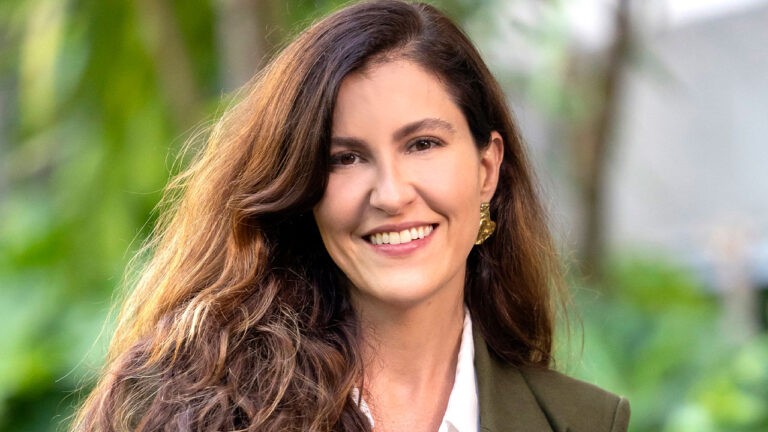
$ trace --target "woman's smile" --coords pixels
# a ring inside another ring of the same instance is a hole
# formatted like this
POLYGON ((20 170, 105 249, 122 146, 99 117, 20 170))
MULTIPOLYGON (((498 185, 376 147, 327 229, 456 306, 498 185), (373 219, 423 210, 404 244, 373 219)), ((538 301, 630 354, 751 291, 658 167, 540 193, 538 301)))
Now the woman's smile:
POLYGON ((388 257, 398 257, 409 256, 416 251, 421 250, 431 241, 433 233, 438 224, 423 224, 399 231, 380 231, 364 237, 374 251, 388 257))

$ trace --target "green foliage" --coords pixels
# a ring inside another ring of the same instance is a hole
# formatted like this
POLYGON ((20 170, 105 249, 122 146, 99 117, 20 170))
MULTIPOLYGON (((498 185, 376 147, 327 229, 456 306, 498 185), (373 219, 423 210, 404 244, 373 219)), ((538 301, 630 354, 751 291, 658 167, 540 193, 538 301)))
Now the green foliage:
POLYGON ((583 379, 628 397, 633 411, 631 425, 632 431, 763 431, 768 425, 768 335, 763 335, 738 346, 721 330, 719 300, 715 293, 706 291, 686 270, 673 266, 670 259, 651 259, 640 256, 628 256, 611 263, 606 285, 599 291, 586 287, 577 288, 576 301, 584 323, 584 353, 576 375, 583 379))
MULTIPOLYGON (((113 291, 119 286, 127 260, 151 227, 151 212, 170 173, 165 161, 172 144, 179 142, 180 133, 165 110, 165 101, 157 87, 154 66, 143 45, 131 2, 65 2, 41 0, 27 3, 4 3, 0 21, 10 47, 3 49, 12 59, 2 67, 2 81, 15 84, 0 102, 9 109, 4 113, 0 165, 0 298, 0 322, 6 331, 0 343, 0 430, 54 430, 75 401, 70 393, 82 383, 87 385, 104 357, 106 337, 96 340, 103 327, 113 291)), ((198 46, 213 58, 211 43, 198 46)), ((213 74, 213 70, 201 68, 200 73, 213 74)))

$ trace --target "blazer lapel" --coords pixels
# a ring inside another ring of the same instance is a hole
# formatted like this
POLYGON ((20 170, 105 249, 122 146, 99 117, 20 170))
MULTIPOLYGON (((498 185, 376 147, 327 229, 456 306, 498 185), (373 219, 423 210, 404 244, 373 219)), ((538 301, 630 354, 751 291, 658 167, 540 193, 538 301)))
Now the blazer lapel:
POLYGON ((490 352, 478 326, 473 326, 473 336, 475 355, 475 368, 477 380, 480 417, 480 431, 487 432, 538 432, 542 431, 551 432, 551 427, 526 381, 516 367, 504 363, 490 352))

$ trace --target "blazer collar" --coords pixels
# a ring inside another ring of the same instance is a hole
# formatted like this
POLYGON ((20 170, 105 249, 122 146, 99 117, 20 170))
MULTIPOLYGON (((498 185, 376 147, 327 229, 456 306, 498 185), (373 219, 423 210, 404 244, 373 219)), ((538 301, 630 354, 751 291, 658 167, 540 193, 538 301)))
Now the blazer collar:
POLYGON ((542 431, 551 432, 552 428, 525 379, 516 367, 506 364, 490 352, 477 324, 473 328, 473 337, 475 352, 475 368, 477 379, 480 422, 480 432, 521 432, 542 431))

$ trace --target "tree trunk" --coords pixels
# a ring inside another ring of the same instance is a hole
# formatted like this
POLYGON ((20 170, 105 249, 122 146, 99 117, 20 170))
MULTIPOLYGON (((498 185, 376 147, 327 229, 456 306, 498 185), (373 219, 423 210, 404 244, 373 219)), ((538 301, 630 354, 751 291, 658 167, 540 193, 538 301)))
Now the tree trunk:
POLYGON ((580 143, 576 143, 583 151, 579 160, 581 176, 581 195, 584 214, 581 247, 581 256, 582 274, 599 282, 602 278, 605 254, 606 199, 607 173, 607 165, 614 141, 621 95, 621 82, 631 41, 630 10, 630 0, 620 0, 616 11, 614 40, 608 53, 606 66, 597 75, 594 89, 598 106, 594 116, 586 125, 586 130, 576 134, 580 143))
POLYGON ((265 64, 283 35, 278 14, 280 4, 272 0, 221 0, 217 2, 218 12, 217 33, 221 55, 220 60, 221 80, 225 91, 231 91, 243 85, 265 64))
POLYGON ((180 31, 173 9, 167 0, 138 0, 136 6, 140 25, 144 30, 144 34, 159 77, 160 84, 169 103, 171 111, 175 121, 179 127, 186 129, 200 120, 202 116, 202 99, 191 61, 180 31))

